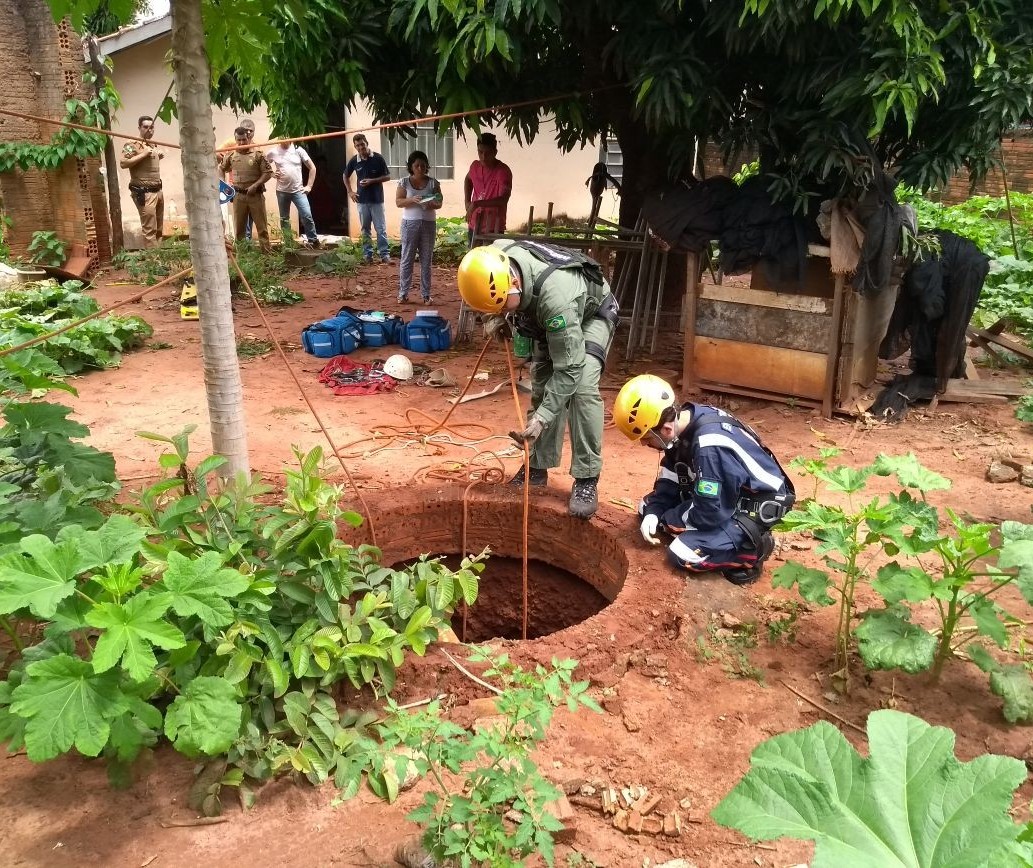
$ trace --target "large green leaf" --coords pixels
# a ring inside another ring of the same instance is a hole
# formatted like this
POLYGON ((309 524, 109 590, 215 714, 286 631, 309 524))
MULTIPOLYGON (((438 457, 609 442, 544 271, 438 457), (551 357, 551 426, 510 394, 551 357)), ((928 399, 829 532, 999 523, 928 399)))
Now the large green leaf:
POLYGON ((173 702, 166 713, 164 731, 177 750, 192 758, 202 755, 214 756, 226 752, 237 737, 241 726, 242 706, 238 703, 234 686, 222 678, 205 676, 193 679, 173 702))
POLYGON ((984 647, 973 643, 965 647, 972 661, 981 669, 990 675, 990 687, 992 692, 1004 700, 1003 714, 1010 723, 1028 723, 1033 721, 1033 681, 1028 671, 1020 664, 1003 664, 994 659, 984 647))
POLYGON ((912 674, 929 669, 933 662, 937 645, 936 637, 921 627, 911 623, 905 616, 907 610, 874 610, 866 613, 853 633, 858 641, 858 650, 867 668, 880 670, 889 669, 899 669, 912 674))
POLYGON ((1017 574, 1016 583, 1027 603, 1033 604, 1033 526, 1011 521, 1002 523, 1001 529, 1004 540, 998 558, 998 567, 1002 569, 1016 568, 1017 574))
POLYGON ((913 488, 923 492, 935 490, 948 490, 951 486, 950 480, 924 467, 912 452, 902 456, 890 456, 880 453, 873 465, 876 474, 882 476, 895 475, 901 485, 907 488, 913 488))
POLYGON ((946 728, 930 726, 917 717, 884 709, 868 716, 869 758, 861 758, 838 730, 826 722, 767 740, 753 751, 750 770, 711 814, 719 824, 738 829, 753 839, 797 838, 816 842, 812 868, 963 868, 988 865, 990 854, 1014 840, 1022 829, 1008 817, 1013 792, 1026 778, 1025 764, 1014 758, 986 755, 963 764, 953 756, 954 734, 946 728))
POLYGON ((89 570, 109 563, 114 564, 130 563, 139 550, 139 545, 145 535, 144 530, 127 516, 116 514, 109 517, 101 527, 93 531, 83 531, 77 527, 64 527, 56 538, 59 543, 67 539, 74 540, 83 563, 80 571, 89 570))
POLYGON ((890 604, 895 604, 905 600, 912 602, 923 602, 933 595, 933 584, 932 577, 918 566, 904 568, 894 561, 880 567, 876 579, 872 581, 873 588, 890 604))
POLYGON ((168 593, 168 604, 180 616, 196 615, 203 623, 214 627, 223 626, 232 622, 234 613, 225 598, 232 598, 246 591, 249 585, 248 579, 236 570, 224 567, 219 553, 208 551, 195 560, 176 552, 169 553, 166 569, 161 584, 168 593))
POLYGON ((106 603, 99 604, 86 616, 87 624, 105 630, 98 639, 94 651, 92 660, 95 671, 102 672, 112 668, 120 661, 133 680, 139 682, 153 674, 157 664, 152 645, 168 650, 184 647, 186 639, 181 631, 162 617, 168 608, 168 600, 158 596, 142 593, 133 597, 124 604, 106 603))
POLYGON ((63 405, 41 402, 21 403, 11 401, 4 406, 3 415, 7 422, 13 429, 23 432, 31 432, 36 435, 51 433, 67 438, 81 438, 89 435, 89 429, 82 424, 66 419, 73 409, 63 405))
POLYGON ((822 605, 831 605, 835 602, 828 592, 829 588, 832 584, 827 573, 821 570, 807 567, 797 562, 790 560, 775 570, 772 579, 772 586, 791 589, 794 585, 798 585, 800 594, 805 600, 822 605))
POLYGON ((58 603, 75 592, 75 578, 81 571, 83 562, 77 544, 71 540, 55 543, 39 533, 23 538, 20 545, 21 553, 12 553, 0 557, 0 615, 27 608, 38 617, 48 619, 54 616, 58 603))
POLYGON ((76 657, 62 654, 26 666, 26 679, 13 691, 11 712, 27 719, 25 739, 28 756, 35 761, 51 759, 75 746, 84 755, 97 756, 109 739, 110 721, 128 711, 129 703, 119 686, 117 673, 97 674, 89 662, 76 657))

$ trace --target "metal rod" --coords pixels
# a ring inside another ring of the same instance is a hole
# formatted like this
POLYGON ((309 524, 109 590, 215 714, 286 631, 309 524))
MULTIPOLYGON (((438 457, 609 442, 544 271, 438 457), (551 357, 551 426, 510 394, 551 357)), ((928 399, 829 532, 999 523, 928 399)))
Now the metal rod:
POLYGON ((666 276, 668 261, 668 250, 661 250, 660 255, 660 267, 658 281, 656 304, 654 314, 652 339, 650 345, 650 355, 655 354, 658 334, 659 330, 659 321, 661 312, 666 276))

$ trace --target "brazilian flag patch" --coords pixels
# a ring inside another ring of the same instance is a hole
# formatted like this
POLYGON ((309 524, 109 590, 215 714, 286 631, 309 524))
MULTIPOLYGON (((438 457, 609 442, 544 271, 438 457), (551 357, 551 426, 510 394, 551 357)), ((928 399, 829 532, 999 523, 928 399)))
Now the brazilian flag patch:
POLYGON ((564 330, 567 326, 565 318, 563 315, 556 315, 548 320, 545 324, 546 330, 549 332, 556 332, 564 330))
POLYGON ((720 490, 720 483, 716 481, 703 479, 699 479, 696 486, 696 492, 702 496, 711 497, 718 497, 720 490))

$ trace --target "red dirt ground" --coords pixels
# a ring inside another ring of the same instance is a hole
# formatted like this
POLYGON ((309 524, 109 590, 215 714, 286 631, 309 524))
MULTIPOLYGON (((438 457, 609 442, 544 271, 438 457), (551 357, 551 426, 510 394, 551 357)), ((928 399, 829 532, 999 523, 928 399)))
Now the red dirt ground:
MULTIPOLYGON (((1031 731, 1006 725, 981 673, 966 664, 953 664, 937 687, 918 677, 858 674, 852 695, 840 700, 830 693, 833 611, 802 611, 793 643, 769 644, 766 623, 781 616, 791 595, 772 591, 769 577, 744 590, 711 576, 687 580, 666 567, 661 552, 644 545, 627 506, 652 486, 654 457, 607 430, 598 524, 635 554, 625 587, 615 603, 578 626, 533 641, 497 643, 527 664, 557 656, 578 658, 606 713, 559 711, 538 761, 557 783, 582 780, 598 786, 640 784, 661 795, 669 808, 689 798, 684 834, 678 839, 623 835, 594 811, 577 806, 576 850, 598 865, 635 868, 681 857, 703 866, 788 866, 808 860, 811 846, 796 842, 755 845, 710 821, 707 814, 747 769, 750 749, 771 735, 812 724, 822 714, 785 688, 790 685, 860 726, 870 710, 893 706, 955 729, 963 760, 988 751, 1026 758, 1031 731), (737 622, 758 622, 758 647, 747 652, 750 667, 708 636, 737 622), (713 660, 697 652, 697 638, 718 651, 713 660)), ((164 828, 162 821, 191 819, 185 800, 192 771, 190 761, 163 749, 130 791, 110 791, 102 763, 72 756, 36 767, 21 755, 0 764, 0 851, 7 866, 198 866, 388 866, 396 843, 416 831, 404 815, 421 800, 422 783, 388 807, 366 791, 351 802, 331 808, 332 791, 280 780, 262 789, 257 807, 245 815, 232 805, 219 825, 164 828)), ((1015 423, 1010 406, 941 405, 934 413, 913 412, 899 428, 865 427, 847 419, 827 421, 804 409, 711 395, 708 399, 738 413, 784 461, 832 443, 845 449, 844 461, 860 466, 880 452, 916 451, 924 463, 954 480, 954 489, 934 500, 982 519, 1030 521, 1031 491, 1015 483, 995 486, 984 481, 987 463, 1001 449, 1031 461, 1031 431, 1015 423)), ((370 265, 351 281, 304 279, 294 284, 307 298, 297 306, 269 312, 277 338, 290 346, 289 359, 343 452, 368 501, 389 506, 405 500, 419 468, 472 458, 469 446, 414 443, 386 452, 370 441, 349 447, 377 425, 403 425, 409 407, 440 420, 454 391, 407 385, 376 397, 336 398, 315 380, 322 363, 298 348, 300 328, 335 311, 341 303, 396 310, 396 269, 370 265)), ((141 429, 173 434, 189 423, 199 425, 191 443, 197 459, 210 449, 197 324, 179 320, 176 295, 161 290, 134 309, 155 327, 153 340, 172 347, 131 353, 118 370, 93 373, 76 381, 75 417, 92 428, 91 444, 113 451, 128 487, 143 485, 156 469, 157 444, 132 436, 141 429)), ((252 466, 275 483, 295 444, 304 450, 325 443, 279 359, 271 354, 242 363, 252 466)), ((397 697, 403 702, 445 693, 457 704, 486 694, 433 650, 401 671, 397 697)), ((509 431, 516 415, 508 387, 491 398, 459 407, 451 421, 487 426, 477 437, 509 431)), ((675 379, 681 347, 673 342, 655 358, 626 366, 616 351, 603 384, 608 404, 627 374, 650 371, 675 379)), ((479 341, 420 361, 447 368, 463 386, 472 369, 479 341)), ((570 482, 563 467, 535 502, 540 509, 564 510, 570 482)), ((452 270, 438 268, 434 307, 454 318, 456 305, 452 270)), ((789 556, 816 564, 808 542, 785 537, 768 570, 789 556)), ((255 311, 241 298, 236 313, 237 334, 264 337, 255 311)), ((97 299, 106 304, 136 291, 105 274, 97 282, 97 299)), ((492 348, 485 359, 490 378, 474 391, 507 380, 502 351, 492 348)), ((847 738, 864 751, 864 739, 846 727, 847 738)), ((1027 782, 1016 803, 1028 804, 1033 789, 1027 782)), ((383 350, 363 350, 355 360, 387 355, 383 350)), ((565 865, 572 849, 563 845, 556 864, 565 865)), ((519 464, 515 453, 504 461, 509 472, 519 464)), ((504 437, 478 448, 505 448, 504 437)))

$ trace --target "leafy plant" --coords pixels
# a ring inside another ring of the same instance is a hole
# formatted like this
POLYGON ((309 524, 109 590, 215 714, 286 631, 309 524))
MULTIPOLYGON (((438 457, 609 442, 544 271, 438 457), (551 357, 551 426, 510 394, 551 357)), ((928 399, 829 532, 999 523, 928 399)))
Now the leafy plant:
POLYGON ((238 339, 236 348, 238 357, 243 358, 256 358, 267 354, 272 350, 273 346, 272 341, 254 338, 253 336, 247 335, 238 339))
MULTIPOLYGON (((827 490, 847 496, 847 508, 823 504, 812 498, 805 501, 783 519, 783 528, 810 531, 820 543, 818 550, 830 571, 810 568, 791 560, 774 572, 775 587, 797 587, 805 600, 822 605, 838 604, 835 684, 844 691, 849 688, 850 637, 854 635, 861 658, 868 669, 900 669, 909 673, 930 671, 935 681, 948 660, 964 652, 985 669, 992 671, 991 657, 974 642, 988 639, 1002 649, 1009 646, 1008 624, 1018 622, 996 602, 1001 590, 1014 583, 1027 602, 1033 602, 1033 527, 1006 521, 998 530, 991 524, 967 521, 947 507, 947 533, 941 532, 939 512, 924 499, 927 492, 949 488, 950 481, 922 467, 913 454, 901 457, 879 456, 873 464, 859 469, 827 466, 835 451, 826 449, 818 460, 796 460, 793 464, 824 484, 827 490), (886 497, 876 496, 855 507, 854 498, 863 494, 871 476, 893 476, 904 490, 886 497), (856 590, 864 582, 883 600, 883 606, 857 615, 855 607, 856 590), (914 618, 921 607, 939 622, 938 630, 927 630, 914 618)), ((991 679, 991 689, 1005 698, 1005 716, 1010 720, 1033 720, 1033 684, 1027 674, 1024 681, 991 679)))
POLYGON ((219 789, 231 784, 247 798, 247 784, 292 768, 317 783, 333 776, 343 787, 365 768, 353 759, 362 747, 361 715, 338 711, 329 690, 344 678, 355 689, 388 692, 407 651, 423 654, 459 601, 475 601, 480 560, 467 558, 455 573, 434 559, 424 559, 405 571, 381 567, 379 549, 348 546, 337 538, 338 522, 357 524, 360 517, 340 507, 344 492, 321 478, 322 452, 298 453, 299 469, 288 472, 282 505, 263 505, 268 488, 243 479, 221 491, 212 490, 211 477, 225 459, 211 456, 192 469, 188 466, 188 429, 174 436, 144 435, 172 447, 158 462, 173 475, 144 490, 128 514, 115 513, 94 529, 68 523, 50 535, 25 534, 0 557, 0 613, 38 624, 45 639, 25 649, 0 687, 0 737, 16 750, 23 742, 31 759, 41 761, 72 749, 89 756, 105 755, 116 781, 143 748, 163 738, 191 759, 224 758, 232 767, 204 785, 202 802, 214 811, 220 807, 219 789))
POLYGON ((553 834, 563 826, 545 807, 563 794, 541 774, 530 754, 544 738, 555 707, 565 704, 572 712, 581 707, 601 711, 587 693, 588 682, 572 680, 577 661, 552 659, 550 667, 536 666, 533 672, 523 671, 504 654, 494 656, 475 650, 471 659, 490 663, 483 677, 497 679, 504 692, 495 701, 499 716, 469 732, 440 717, 437 702, 422 712, 404 713, 389 702, 389 717, 377 728, 387 753, 371 756, 370 785, 381 795, 392 799, 410 764, 419 775, 429 775, 434 786, 409 817, 425 827, 423 842, 431 855, 441 863, 463 866, 491 865, 495 868, 523 865, 525 858, 537 851, 549 866, 554 864, 553 834), (519 816, 506 819, 512 809, 519 816))
POLYGON ((28 249, 29 258, 32 263, 49 266, 59 266, 65 262, 66 256, 66 243, 57 237, 56 232, 40 230, 33 233, 28 249))
POLYGON ((12 219, 0 207, 0 262, 10 262, 12 259, 9 239, 13 223, 12 219))
POLYGON ((1024 422, 1033 423, 1033 391, 1031 393, 1021 397, 1017 403, 1016 410, 1016 418, 1024 422))
MULTIPOLYGON (((9 172, 18 169, 25 171, 34 168, 45 170, 57 169, 69 157, 82 159, 99 156, 103 151, 106 138, 100 134, 62 126, 45 145, 28 142, 0 142, 0 172, 9 172)), ((64 101, 65 113, 63 120, 87 126, 102 127, 105 119, 113 114, 120 105, 120 98, 108 79, 99 90, 95 90, 96 76, 91 71, 82 75, 83 89, 93 94, 85 100, 70 97, 64 101)))
MULTIPOLYGON (((238 241, 236 245, 236 258, 241 270, 260 303, 285 306, 294 304, 303 300, 303 296, 286 288, 280 281, 288 274, 289 270, 281 257, 263 253, 260 248, 246 241, 238 241)), ((239 290, 239 275, 231 262, 230 267, 230 284, 239 290)))
POLYGON ((123 250, 112 259, 112 266, 124 269, 129 277, 146 285, 153 285, 163 278, 180 272, 192 266, 188 241, 180 237, 164 238, 157 247, 140 249, 133 251, 123 250))
MULTIPOLYGON (((4 391, 22 391, 38 388, 32 375, 53 379, 89 368, 115 367, 120 363, 122 351, 141 345, 152 333, 151 327, 139 317, 108 315, 78 325, 64 333, 50 338, 38 347, 0 359, 0 387, 4 391)), ((61 329, 99 310, 96 300, 82 292, 82 282, 68 281, 61 286, 54 281, 42 281, 20 288, 0 292, 0 345, 14 346, 61 329)))
POLYGON ((733 627, 723 627, 717 615, 712 615, 706 627, 706 636, 698 636, 695 645, 696 660, 706 663, 716 661, 720 663, 723 670, 729 677, 754 680, 762 684, 764 680, 763 672, 752 663, 747 652, 757 647, 757 624, 749 622, 738 623, 733 627))
POLYGON ((349 241, 341 243, 337 246, 328 250, 315 261, 315 269, 323 274, 343 277, 354 276, 357 272, 362 259, 362 252, 360 247, 349 241))
POLYGON ((749 772, 710 814, 715 821, 759 841, 784 837, 815 841, 814 868, 849 865, 853 868, 937 868, 941 866, 1028 865, 1033 858, 1033 847, 1020 837, 1024 829, 1009 818, 1013 793, 1027 776, 1022 760, 986 754, 966 763, 954 757, 955 734, 947 728, 930 726, 920 719, 891 709, 871 712, 867 721, 869 756, 863 759, 836 728, 824 720, 810 727, 768 739, 753 750, 749 772))
POLYGON ((468 230, 465 218, 438 218, 436 225, 436 234, 434 250, 434 260, 436 264, 458 266, 469 247, 468 230))

